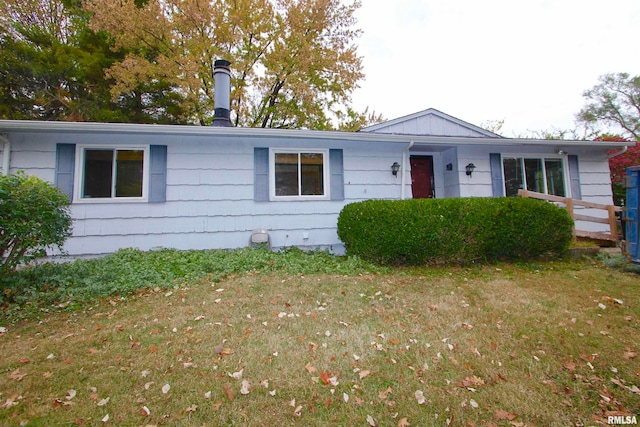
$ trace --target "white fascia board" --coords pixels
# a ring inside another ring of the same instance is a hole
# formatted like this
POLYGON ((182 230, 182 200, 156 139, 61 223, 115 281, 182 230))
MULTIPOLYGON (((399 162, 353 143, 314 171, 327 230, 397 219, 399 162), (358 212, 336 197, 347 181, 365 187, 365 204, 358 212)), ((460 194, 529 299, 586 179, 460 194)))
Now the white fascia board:
POLYGON ((287 139, 292 138, 300 139, 333 140, 348 142, 376 142, 399 143, 405 145, 411 141, 417 145, 432 145, 451 146, 470 145, 493 146, 539 146, 600 148, 615 149, 627 146, 634 146, 635 142, 620 142, 569 140, 553 140, 497 138, 489 137, 453 137, 395 134, 381 134, 366 132, 323 131, 311 130, 204 126, 188 125, 168 125, 111 123, 67 122, 19 120, 0 120, 0 133, 17 132, 31 132, 44 133, 48 132, 101 134, 110 133, 125 134, 203 136, 228 136, 287 139))

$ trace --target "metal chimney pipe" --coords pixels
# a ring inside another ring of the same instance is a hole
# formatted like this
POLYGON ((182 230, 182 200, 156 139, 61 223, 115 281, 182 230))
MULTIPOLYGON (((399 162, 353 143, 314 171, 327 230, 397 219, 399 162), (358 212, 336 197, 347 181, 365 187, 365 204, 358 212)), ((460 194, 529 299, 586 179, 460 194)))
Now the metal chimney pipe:
POLYGON ((230 66, 231 62, 223 59, 219 59, 214 62, 214 118, 212 126, 227 127, 231 127, 230 114, 230 66))

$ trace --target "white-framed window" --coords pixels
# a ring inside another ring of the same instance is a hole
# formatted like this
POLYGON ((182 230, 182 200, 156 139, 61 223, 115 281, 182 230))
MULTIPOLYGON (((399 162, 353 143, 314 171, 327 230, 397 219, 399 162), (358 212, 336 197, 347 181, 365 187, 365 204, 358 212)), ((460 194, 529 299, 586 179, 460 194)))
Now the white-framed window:
POLYGON ((283 200, 329 200, 329 150, 323 149, 283 149, 273 148, 269 150, 270 192, 270 199, 274 201, 283 200))
POLYGON ((505 193, 506 196, 517 196, 519 188, 546 194, 567 197, 569 194, 565 159, 562 157, 553 157, 517 156, 503 155, 502 158, 505 193))
POLYGON ((147 200, 149 153, 149 146, 86 146, 79 145, 76 151, 76 177, 74 201, 78 202, 87 201, 95 202, 118 201, 143 201, 147 200))

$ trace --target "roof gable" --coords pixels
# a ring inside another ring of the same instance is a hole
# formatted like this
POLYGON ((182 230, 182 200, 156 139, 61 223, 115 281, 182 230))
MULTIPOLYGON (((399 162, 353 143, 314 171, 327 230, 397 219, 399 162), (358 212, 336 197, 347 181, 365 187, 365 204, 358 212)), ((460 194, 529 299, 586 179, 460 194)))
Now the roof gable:
POLYGON ((363 128, 360 132, 366 132, 388 134, 422 135, 454 137, 477 137, 502 138, 501 136, 441 112, 435 109, 431 108, 426 110, 363 128))

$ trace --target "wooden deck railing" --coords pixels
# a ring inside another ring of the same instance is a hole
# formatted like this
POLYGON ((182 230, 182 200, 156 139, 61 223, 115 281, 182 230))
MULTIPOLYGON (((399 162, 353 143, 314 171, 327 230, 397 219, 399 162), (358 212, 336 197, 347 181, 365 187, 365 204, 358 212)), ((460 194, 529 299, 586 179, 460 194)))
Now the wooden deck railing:
POLYGON ((521 197, 527 197, 545 200, 557 203, 563 204, 574 221, 583 221, 607 224, 609 225, 610 233, 581 230, 574 228, 573 232, 574 238, 580 237, 590 239, 615 243, 619 243, 618 222, 617 224, 616 212, 621 212, 622 208, 617 206, 601 204, 563 197, 544 194, 521 189, 517 194, 521 197), (593 209, 599 209, 607 211, 607 218, 597 217, 575 213, 574 207, 577 206, 593 209))

